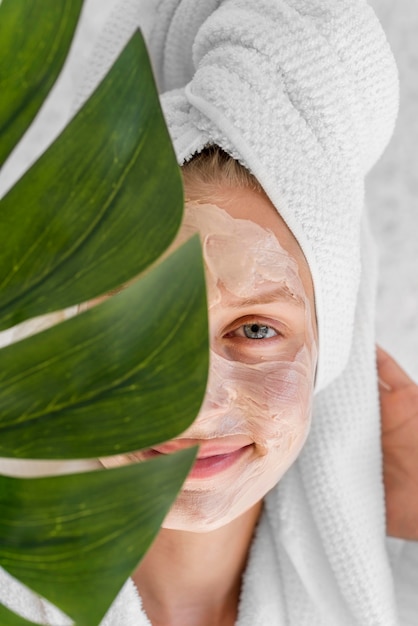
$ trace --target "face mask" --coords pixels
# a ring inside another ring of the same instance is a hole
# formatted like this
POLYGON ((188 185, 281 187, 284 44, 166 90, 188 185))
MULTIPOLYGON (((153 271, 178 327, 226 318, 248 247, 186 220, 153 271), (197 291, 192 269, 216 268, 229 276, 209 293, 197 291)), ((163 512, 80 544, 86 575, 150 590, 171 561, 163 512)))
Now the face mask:
POLYGON ((277 482, 298 456, 309 430, 313 387, 317 352, 310 303, 299 275, 297 262, 279 243, 276 235, 252 221, 236 219, 217 206, 196 203, 187 205, 185 219, 176 246, 196 232, 200 232, 206 269, 210 327, 210 372, 206 395, 199 414, 191 427, 176 440, 155 448, 154 453, 167 453, 194 443, 201 444, 198 459, 164 525, 168 527, 197 531, 206 531, 227 523, 259 501, 277 482))

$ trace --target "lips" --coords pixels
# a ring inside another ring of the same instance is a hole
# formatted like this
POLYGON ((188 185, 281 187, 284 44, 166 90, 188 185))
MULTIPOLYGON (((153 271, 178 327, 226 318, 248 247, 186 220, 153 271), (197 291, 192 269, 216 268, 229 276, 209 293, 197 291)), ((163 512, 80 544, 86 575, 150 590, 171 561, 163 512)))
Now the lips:
POLYGON ((247 436, 227 436, 214 439, 195 439, 187 438, 174 440, 154 447, 149 451, 149 455, 154 457, 160 454, 169 454, 195 445, 199 445, 199 451, 196 460, 188 478, 193 479, 197 478, 201 479, 211 477, 220 472, 224 471, 232 466, 252 449, 253 443, 247 436))

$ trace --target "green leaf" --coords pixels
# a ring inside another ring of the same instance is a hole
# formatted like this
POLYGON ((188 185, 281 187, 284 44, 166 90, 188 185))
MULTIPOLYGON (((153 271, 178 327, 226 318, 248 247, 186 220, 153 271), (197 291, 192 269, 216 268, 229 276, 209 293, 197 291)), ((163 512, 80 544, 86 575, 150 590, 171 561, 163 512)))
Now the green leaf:
POLYGON ((166 259, 125 290, 85 313, 0 351, 0 456, 27 458, 83 458, 109 455, 140 449, 173 437, 187 428, 198 411, 204 394, 208 361, 207 310, 203 270, 199 239, 195 236, 166 259))
POLYGON ((6 608, 5 606, 0 604, 0 622, 1 626, 39 626, 39 624, 29 621, 6 608))
MULTIPOLYGON (((181 178, 160 107, 143 40, 137 32, 101 85, 59 138, 0 202, 0 330, 28 319, 86 301, 107 292, 147 270, 145 275, 114 297, 79 316, 0 351, 0 455, 21 458, 91 458, 140 449, 175 437, 192 423, 203 397, 208 363, 207 315, 202 260, 197 236, 153 269, 149 267, 171 243, 181 221, 183 205, 181 178)), ((19 479, 0 476, 0 564, 17 579, 66 612, 80 626, 98 625, 122 585, 149 547, 193 462, 194 449, 113 470, 35 479, 19 479)), ((0 625, 11 626, 29 624, 4 607, 0 607, 0 625)), ((26 2, 42 13, 47 0, 26 2)), ((20 39, 30 38, 30 26, 27 22, 20 39)), ((9 12, 20 0, 6 0, 9 12)), ((55 2, 57 10, 65 3, 55 2)))
POLYGON ((80 13, 82 0, 3 0, 0 6, 0 168, 9 154, 31 123, 55 81, 64 63, 80 13))
POLYGON ((45 478, 22 479, 0 476, 0 491, 2 495, 2 514, 0 518, 0 564, 13 576, 63 610, 80 626, 94 626, 99 624, 111 603, 154 539, 162 522, 194 460, 197 449, 193 448, 146 462, 109 470, 45 478))
POLYGON ((0 204, 0 328, 6 328, 31 317, 67 307, 106 292, 137 275, 159 257, 173 239, 181 220, 183 205, 183 194, 180 174, 162 114, 143 39, 136 33, 96 92, 58 139, 3 199, 0 204))

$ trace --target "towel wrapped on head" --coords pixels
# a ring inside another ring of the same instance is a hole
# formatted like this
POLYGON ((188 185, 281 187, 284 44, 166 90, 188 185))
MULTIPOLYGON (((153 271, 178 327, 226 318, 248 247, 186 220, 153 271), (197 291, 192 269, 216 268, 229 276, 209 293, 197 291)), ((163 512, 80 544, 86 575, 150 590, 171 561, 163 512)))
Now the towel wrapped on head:
POLYGON ((363 203, 364 176, 380 155, 392 134, 398 103, 397 71, 383 32, 371 8, 362 0, 231 0, 197 3, 192 0, 167 0, 159 3, 156 25, 150 43, 158 82, 162 91, 175 90, 162 96, 163 106, 180 164, 208 144, 216 144, 241 162, 256 176, 273 203, 294 234, 306 256, 314 280, 320 347, 317 388, 321 389, 341 372, 347 361, 351 343, 355 306, 360 274, 359 230, 363 203))

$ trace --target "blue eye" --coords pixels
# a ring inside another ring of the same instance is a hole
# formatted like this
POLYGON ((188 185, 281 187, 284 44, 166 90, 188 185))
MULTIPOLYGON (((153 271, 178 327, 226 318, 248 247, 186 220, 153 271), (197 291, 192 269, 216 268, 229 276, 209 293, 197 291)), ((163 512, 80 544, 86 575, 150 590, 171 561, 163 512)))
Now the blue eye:
POLYGON ((255 323, 250 324, 246 324, 242 326, 243 332, 245 336, 249 339, 262 339, 274 337, 278 334, 272 327, 255 323))

